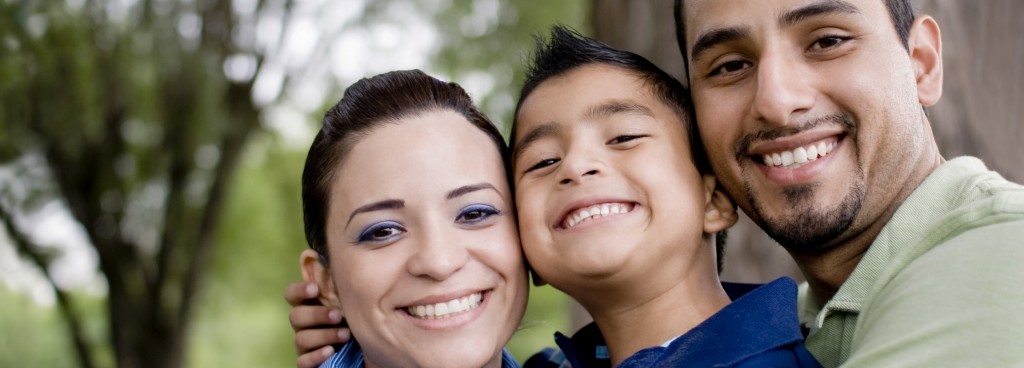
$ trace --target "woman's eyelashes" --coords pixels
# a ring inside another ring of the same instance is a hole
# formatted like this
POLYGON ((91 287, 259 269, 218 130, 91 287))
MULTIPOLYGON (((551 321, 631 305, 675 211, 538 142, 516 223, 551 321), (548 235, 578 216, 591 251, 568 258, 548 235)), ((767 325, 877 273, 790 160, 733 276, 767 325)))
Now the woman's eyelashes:
POLYGON ((356 244, 363 243, 374 243, 392 240, 408 231, 401 224, 391 221, 384 221, 372 224, 359 233, 356 240, 356 244))
POLYGON ((501 211, 492 206, 484 204, 475 204, 466 207, 460 210, 456 217, 455 222, 461 224, 471 225, 483 223, 492 217, 501 214, 501 211))

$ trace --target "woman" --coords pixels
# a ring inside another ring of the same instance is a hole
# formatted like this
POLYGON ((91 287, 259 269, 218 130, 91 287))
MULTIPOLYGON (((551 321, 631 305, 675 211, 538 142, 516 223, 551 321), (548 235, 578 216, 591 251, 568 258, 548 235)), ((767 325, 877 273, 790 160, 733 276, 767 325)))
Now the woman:
POLYGON ((302 180, 302 195, 306 236, 311 248, 300 255, 305 279, 318 283, 321 303, 341 310, 354 338, 323 365, 333 367, 363 366, 374 367, 431 366, 497 367, 517 365, 503 349, 522 318, 527 298, 527 279, 516 232, 512 198, 505 170, 504 140, 492 124, 475 108, 466 93, 454 83, 444 83, 419 71, 396 71, 364 79, 348 88, 343 98, 325 115, 323 127, 315 138, 307 158, 302 180))

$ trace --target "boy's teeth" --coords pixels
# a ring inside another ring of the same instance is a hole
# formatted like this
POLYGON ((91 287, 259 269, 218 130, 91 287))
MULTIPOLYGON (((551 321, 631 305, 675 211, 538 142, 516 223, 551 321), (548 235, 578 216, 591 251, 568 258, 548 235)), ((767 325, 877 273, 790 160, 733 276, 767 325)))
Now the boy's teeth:
POLYGON ((415 317, 423 319, 435 319, 444 318, 476 308, 482 303, 482 293, 475 293, 468 296, 456 299, 450 301, 426 305, 411 306, 405 308, 406 312, 415 317))
POLYGON ((809 162, 814 161, 821 157, 823 157, 830 153, 834 147, 835 143, 818 142, 818 143, 803 147, 798 147, 792 150, 768 154, 764 154, 762 158, 766 166, 776 167, 797 168, 809 162))
POLYGON ((633 208, 629 205, 618 203, 606 203, 592 206, 577 210, 577 211, 567 216, 562 225, 566 228, 571 228, 585 221, 600 217, 627 213, 633 208))

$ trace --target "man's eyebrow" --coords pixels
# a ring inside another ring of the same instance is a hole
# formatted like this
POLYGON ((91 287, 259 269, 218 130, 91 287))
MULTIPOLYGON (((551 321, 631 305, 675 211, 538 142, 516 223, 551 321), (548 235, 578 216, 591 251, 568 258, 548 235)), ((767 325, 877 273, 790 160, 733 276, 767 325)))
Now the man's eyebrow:
POLYGON ((648 116, 653 117, 652 111, 647 107, 637 103, 626 101, 613 101, 604 103, 592 107, 584 114, 584 121, 590 121, 597 120, 618 114, 627 114, 648 116))
POLYGON ((705 53, 710 49, 718 45, 749 37, 751 32, 748 27, 730 27, 724 28, 713 29, 698 36, 691 51, 691 61, 697 61, 705 53))
POLYGON ((351 222, 356 214, 362 213, 383 210, 399 209, 404 208, 404 200, 390 199, 388 200, 384 200, 368 204, 355 209, 351 214, 346 224, 346 228, 351 222))
POLYGON ((497 192, 497 190, 492 184, 485 182, 476 184, 466 185, 452 190, 447 193, 446 199, 450 200, 466 194, 481 190, 489 189, 493 190, 497 192))
POLYGON ((535 127, 524 134, 522 139, 515 143, 512 158, 514 162, 528 146, 541 139, 559 134, 561 131, 561 127, 554 122, 547 122, 535 127))
MULTIPOLYGON (((779 16, 778 23, 781 28, 785 28, 811 17, 834 14, 852 14, 859 13, 859 8, 843 0, 823 0, 788 11, 779 16)), ((709 30, 699 35, 696 40, 690 54, 690 59, 696 61, 708 50, 718 45, 751 36, 749 28, 743 27, 728 27, 709 30)))
POLYGON ((779 16, 778 23, 781 28, 785 28, 793 25, 808 18, 824 15, 843 14, 854 14, 859 13, 859 9, 855 6, 843 0, 824 0, 788 11, 779 16))

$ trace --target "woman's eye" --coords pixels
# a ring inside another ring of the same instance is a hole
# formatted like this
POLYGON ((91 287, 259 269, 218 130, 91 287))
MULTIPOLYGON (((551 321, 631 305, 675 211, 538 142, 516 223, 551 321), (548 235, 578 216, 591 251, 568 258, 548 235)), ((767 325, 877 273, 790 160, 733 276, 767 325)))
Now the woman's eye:
POLYGON ((731 61, 728 61, 717 66, 710 72, 708 76, 715 76, 721 74, 729 74, 738 72, 752 65, 750 62, 743 60, 735 60, 731 61))
POLYGON ((646 137, 646 135, 620 135, 608 141, 607 144, 611 144, 611 145, 629 142, 640 138, 646 137))
POLYGON ((495 215, 501 214, 499 210, 489 205, 471 205, 461 210, 457 216, 456 221, 457 223, 468 224, 473 224, 481 222, 495 215))
POLYGON ((526 169, 524 173, 530 172, 536 170, 541 169, 545 167, 553 165, 559 161, 559 159, 551 158, 541 160, 535 164, 526 169))
POLYGON ((389 240, 404 233, 406 231, 400 224, 393 222, 383 222, 381 223, 373 224, 360 233, 357 239, 357 243, 370 242, 377 242, 389 240))

